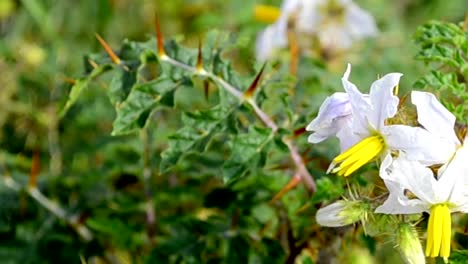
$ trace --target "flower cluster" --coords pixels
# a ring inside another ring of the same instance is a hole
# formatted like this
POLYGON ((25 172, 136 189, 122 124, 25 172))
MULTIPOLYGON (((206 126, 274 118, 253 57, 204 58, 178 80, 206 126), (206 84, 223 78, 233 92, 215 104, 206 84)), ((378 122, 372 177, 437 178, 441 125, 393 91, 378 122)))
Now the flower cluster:
MULTIPOLYGON (((451 238, 451 212, 468 212, 468 158, 468 147, 463 144, 464 135, 458 135, 455 129, 455 117, 431 93, 416 91, 411 92, 411 103, 415 106, 418 126, 411 126, 396 118, 401 104, 397 94, 399 80, 402 74, 398 73, 390 73, 377 80, 371 85, 369 94, 362 94, 349 79, 351 68, 350 64, 341 80, 346 93, 338 92, 327 98, 321 106, 317 117, 307 126, 307 130, 312 132, 308 139, 310 143, 318 143, 330 137, 338 137, 342 153, 333 159, 328 171, 347 178, 364 165, 372 161, 379 161, 379 177, 384 181, 388 191, 388 199, 372 209, 376 214, 407 215, 429 213, 425 256, 431 257, 442 256, 446 262, 450 254, 451 238)), ((343 200, 320 209, 317 214, 317 223, 327 226, 341 226, 367 218, 367 213, 359 217, 350 213, 350 202, 355 206, 356 202, 343 200)), ((424 257, 414 249, 420 248, 419 244, 400 242, 401 250, 410 263, 424 263, 424 257)), ((412 241, 420 241, 413 236, 402 235, 401 238, 412 237, 412 241)))
POLYGON ((258 35, 256 46, 257 60, 265 60, 271 57, 276 50, 287 47, 291 37, 295 37, 302 48, 312 46, 314 40, 317 40, 320 47, 330 52, 348 49, 352 46, 353 42, 362 38, 376 35, 378 31, 373 17, 350 0, 285 0, 280 11, 271 6, 257 6, 256 11, 256 15, 257 19, 267 22, 275 22, 258 35))

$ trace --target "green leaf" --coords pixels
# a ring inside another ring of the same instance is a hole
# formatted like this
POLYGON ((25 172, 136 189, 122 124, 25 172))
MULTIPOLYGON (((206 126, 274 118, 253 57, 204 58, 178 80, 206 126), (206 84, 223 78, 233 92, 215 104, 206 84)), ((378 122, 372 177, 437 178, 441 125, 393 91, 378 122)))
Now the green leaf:
POLYGON ((249 249, 250 247, 247 240, 242 236, 241 235, 237 235, 230 240, 227 258, 226 259, 226 263, 229 264, 248 263, 249 255, 249 249))
POLYGON ((110 99, 112 104, 118 107, 120 103, 126 100, 133 86, 137 81, 137 69, 138 65, 132 64, 134 65, 128 65, 128 67, 121 67, 112 77, 111 81, 109 85, 108 95, 110 99))
POLYGON ((231 182, 243 177, 250 168, 259 168, 263 167, 265 161, 264 157, 266 153, 265 150, 268 145, 273 139, 274 134, 272 132, 269 128, 252 127, 247 133, 235 135, 229 143, 231 150, 230 158, 226 162, 223 169, 224 174, 223 177, 225 182, 231 182))
POLYGON ((112 67, 112 66, 108 64, 103 64, 93 69, 91 73, 86 77, 81 78, 77 80, 76 81, 74 85, 73 85, 69 94, 69 97, 65 105, 60 112, 60 117, 63 117, 68 111, 76 102, 83 91, 89 86, 90 82, 99 76, 113 68, 112 67))
POLYGON ((457 264, 467 264, 468 262, 468 250, 454 250, 451 254, 450 259, 450 263, 457 264))
POLYGON ((117 218, 107 218, 101 217, 103 218, 91 218, 87 219, 86 223, 90 228, 103 234, 111 237, 111 241, 120 247, 124 247, 129 245, 134 245, 131 240, 132 238, 132 234, 134 231, 128 227, 128 224, 117 218))
POLYGON ((311 200, 313 203, 317 203, 327 201, 332 201, 337 199, 341 197, 346 192, 343 188, 342 183, 338 181, 333 181, 328 177, 322 177, 316 181, 317 187, 317 191, 314 195, 311 200))
POLYGON ((162 172, 167 171, 179 161, 187 151, 197 151, 201 152, 205 151, 207 146, 205 143, 217 132, 221 131, 224 127, 225 122, 228 120, 234 109, 219 105, 208 110, 191 112, 187 112, 182 115, 182 122, 185 125, 169 138, 169 145, 165 151, 161 155, 162 160, 161 163, 160 168, 162 172))
POLYGON ((117 116, 114 121, 112 135, 120 135, 132 133, 145 126, 148 118, 154 109, 159 106, 173 106, 174 93, 176 89, 180 84, 173 82, 171 78, 164 75, 157 79, 141 84, 134 86, 127 99, 122 103, 121 103, 117 109, 117 116))

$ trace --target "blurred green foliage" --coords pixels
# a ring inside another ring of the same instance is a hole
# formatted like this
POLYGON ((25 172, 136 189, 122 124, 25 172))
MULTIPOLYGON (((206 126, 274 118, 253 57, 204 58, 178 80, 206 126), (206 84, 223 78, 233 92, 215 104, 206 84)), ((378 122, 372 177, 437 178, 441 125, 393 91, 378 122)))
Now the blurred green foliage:
MULTIPOLYGON (((197 63, 197 39, 203 39, 203 66, 244 91, 249 87, 260 67, 254 60, 253 48, 256 34, 267 25, 254 21, 253 7, 258 1, 175 0, 171 1, 130 0, 74 1, 30 0, 1 0, 0 5, 0 128, 0 169, 4 184, 0 185, 0 258, 3 263, 231 263, 325 263, 332 260, 342 263, 395 263, 401 261, 393 249, 351 227, 332 229, 319 227, 314 219, 317 208, 345 195, 346 181, 325 174, 330 159, 337 150, 334 141, 310 148, 305 134, 294 135, 293 131, 304 127, 315 115, 322 100, 333 91, 341 91, 340 78, 347 61, 353 64, 352 80, 365 91, 377 75, 395 71, 405 73, 401 86, 403 94, 413 86, 452 91, 454 98, 466 98, 466 40, 466 32, 454 24, 429 23, 416 30, 417 26, 433 19, 455 22, 462 21, 467 10, 464 0, 373 1, 369 0, 356 1, 376 17, 382 35, 357 45, 350 52, 330 61, 319 58, 301 58, 297 75, 288 73, 288 58, 269 62, 254 99, 281 127, 276 133, 265 127, 253 113, 251 105, 240 102, 210 80, 161 62, 156 55, 153 23, 156 9, 166 40, 166 50, 169 56, 191 65, 197 63), (317 192, 312 196, 302 184, 278 199, 271 200, 290 180, 295 171, 284 138, 292 138, 317 184, 317 192), (66 211, 65 217, 59 218, 35 199, 28 187, 32 177, 37 177, 37 188, 53 203, 66 211), (104 37, 116 51, 123 64, 115 66, 95 38, 95 32, 104 37), (448 66, 431 70, 414 58, 418 59, 448 66), (79 227, 88 228, 92 238, 80 236, 79 227), (464 52, 464 58, 450 47, 454 45, 464 52), (413 44, 412 36, 415 32, 419 47, 413 44), (430 71, 429 77, 416 81, 430 71)), ((454 103, 452 110, 466 122, 465 104, 447 98, 447 105, 454 103)), ((359 179, 365 189, 366 171, 359 179)), ((260 1, 279 6, 281 1, 260 1)), ((453 258, 464 258, 462 251, 453 258)))

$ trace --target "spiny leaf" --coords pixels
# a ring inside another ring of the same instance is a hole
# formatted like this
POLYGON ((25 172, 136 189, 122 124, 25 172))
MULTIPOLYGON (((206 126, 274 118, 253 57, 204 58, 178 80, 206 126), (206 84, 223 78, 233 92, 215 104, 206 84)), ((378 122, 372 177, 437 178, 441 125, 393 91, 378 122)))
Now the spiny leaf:
POLYGON ((161 155, 162 159, 161 164, 161 171, 167 171, 177 163, 187 151, 198 151, 203 152, 207 146, 203 143, 207 141, 214 133, 220 130, 229 118, 233 111, 233 108, 229 108, 219 105, 208 110, 202 111, 184 113, 182 120, 185 125, 169 138, 169 145, 165 151, 161 155))
POLYGON ((161 76, 160 78, 138 85, 134 86, 128 97, 120 106, 117 110, 117 116, 114 121, 112 135, 119 135, 128 134, 134 132, 138 129, 144 127, 151 112, 159 106, 173 106, 173 99, 175 90, 179 84, 173 82, 171 79, 166 76, 161 76))
POLYGON ((233 139, 229 143, 231 150, 230 158, 227 160, 223 169, 223 178, 225 182, 232 182, 244 176, 250 168, 260 168, 264 166, 265 150, 268 145, 273 139, 273 134, 270 128, 265 128, 253 127, 248 133, 240 134, 233 136, 233 139))

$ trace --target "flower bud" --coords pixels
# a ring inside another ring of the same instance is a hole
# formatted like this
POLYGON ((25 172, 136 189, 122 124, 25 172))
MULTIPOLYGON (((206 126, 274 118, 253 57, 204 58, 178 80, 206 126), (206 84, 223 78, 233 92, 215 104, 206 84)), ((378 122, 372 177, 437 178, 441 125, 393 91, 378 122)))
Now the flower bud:
POLYGON ((322 208, 317 211, 316 218, 317 223, 323 226, 332 227, 336 227, 348 225, 367 218, 367 215, 371 208, 369 203, 363 201, 357 200, 353 201, 341 200, 336 202, 322 208))
POLYGON ((405 259, 406 263, 413 264, 425 263, 425 259, 420 240, 419 239, 418 234, 415 227, 408 223, 401 223, 398 227, 396 231, 396 242, 399 247, 400 255, 405 259))

